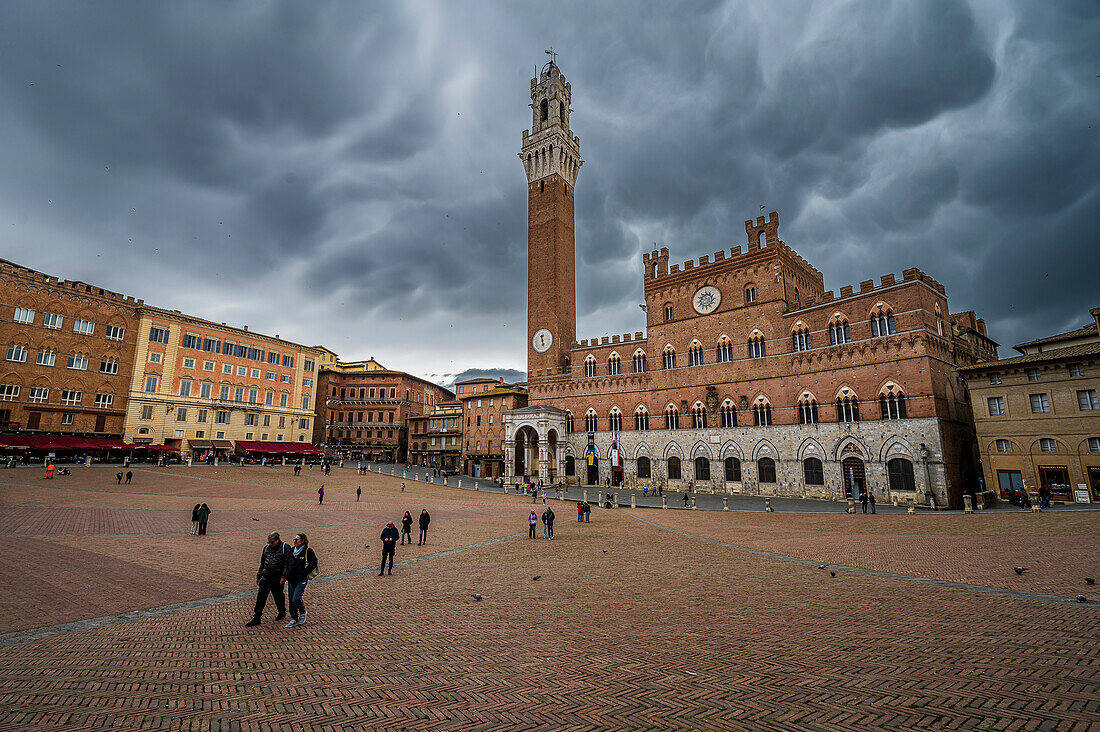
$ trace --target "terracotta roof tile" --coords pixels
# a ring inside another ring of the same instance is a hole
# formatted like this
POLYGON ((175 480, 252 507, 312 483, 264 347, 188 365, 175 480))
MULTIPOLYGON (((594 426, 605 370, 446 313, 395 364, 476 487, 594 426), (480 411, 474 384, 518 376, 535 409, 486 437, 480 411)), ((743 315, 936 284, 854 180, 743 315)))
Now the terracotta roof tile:
POLYGON ((1000 368, 1033 363, 1039 363, 1091 356, 1100 356, 1100 341, 1092 343, 1082 344, 1065 348, 1045 351, 1038 353, 982 363, 957 369, 960 372, 975 372, 1000 369, 1000 368))

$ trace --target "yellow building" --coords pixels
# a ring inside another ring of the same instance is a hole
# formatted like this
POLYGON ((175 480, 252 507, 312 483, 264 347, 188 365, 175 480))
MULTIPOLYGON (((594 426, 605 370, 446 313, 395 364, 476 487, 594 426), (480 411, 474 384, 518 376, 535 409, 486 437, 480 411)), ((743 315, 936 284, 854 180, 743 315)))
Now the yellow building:
POLYGON ((216 452, 242 451, 272 455, 317 454, 310 441, 313 429, 317 373, 323 349, 304 346, 274 337, 211 322, 175 311, 146 307, 142 309, 125 423, 125 441, 137 444, 161 445, 200 458, 216 452))

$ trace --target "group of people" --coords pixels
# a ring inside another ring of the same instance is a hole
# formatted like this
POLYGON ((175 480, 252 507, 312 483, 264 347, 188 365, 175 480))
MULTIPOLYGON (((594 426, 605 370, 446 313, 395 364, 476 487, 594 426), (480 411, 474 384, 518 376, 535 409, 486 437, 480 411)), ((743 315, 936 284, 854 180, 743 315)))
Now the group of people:
MULTIPOLYGON (((404 546, 407 537, 408 544, 412 546, 411 529, 413 519, 410 512, 406 511, 401 520, 401 529, 399 533, 393 521, 388 522, 381 534, 382 550, 379 576, 386 574, 392 575, 393 564, 398 540, 404 546)), ((423 508, 418 518, 419 534, 417 545, 426 545, 428 527, 431 521, 430 514, 423 508)))
POLYGON ((283 587, 287 587, 291 619, 285 627, 290 628, 305 624, 307 615, 303 597, 308 581, 316 576, 318 571, 318 562, 316 554, 308 545, 308 538, 305 533, 300 532, 293 537, 291 546, 282 541, 278 532, 274 531, 268 535, 267 543, 262 552, 256 580, 259 588, 252 619, 245 626, 252 627, 261 624, 261 617, 269 594, 273 597, 278 613, 275 620, 280 621, 285 618, 287 610, 283 587))
POLYGON ((871 514, 876 514, 876 500, 872 492, 868 490, 864 490, 860 494, 859 500, 861 504, 863 513, 867 514, 869 505, 871 514))
POLYGON ((190 533, 191 536, 203 535, 207 535, 207 524, 211 511, 207 504, 203 503, 194 505, 192 513, 192 525, 190 533))
MULTIPOLYGON (((548 505, 541 515, 541 519, 543 527, 544 538, 551 540, 554 538, 554 526, 555 515, 552 509, 548 505)), ((536 538, 536 529, 539 519, 535 511, 532 509, 528 517, 529 529, 529 538, 536 538)))

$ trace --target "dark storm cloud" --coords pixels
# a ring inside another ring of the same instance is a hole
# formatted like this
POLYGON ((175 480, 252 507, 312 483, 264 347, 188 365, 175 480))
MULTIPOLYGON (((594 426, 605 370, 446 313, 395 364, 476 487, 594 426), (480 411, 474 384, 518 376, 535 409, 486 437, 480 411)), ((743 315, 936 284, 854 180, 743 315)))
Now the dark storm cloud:
POLYGON ((87 280, 206 317, 329 347, 350 358, 372 355, 394 368, 446 375, 474 368, 523 367, 526 335, 526 186, 516 154, 529 119, 528 79, 551 43, 573 88, 573 125, 585 159, 576 194, 579 338, 642 330, 640 254, 657 242, 678 262, 744 243, 743 220, 778 208, 783 238, 823 271, 830 288, 918 265, 946 284, 954 310, 978 309, 995 339, 1007 344, 1080 324, 1094 305, 1100 163, 1095 38, 1100 37, 1097 3, 789 2, 688 2, 633 5, 562 3, 7 3, 0 10, 0 160, 0 255, 67 278, 87 280))

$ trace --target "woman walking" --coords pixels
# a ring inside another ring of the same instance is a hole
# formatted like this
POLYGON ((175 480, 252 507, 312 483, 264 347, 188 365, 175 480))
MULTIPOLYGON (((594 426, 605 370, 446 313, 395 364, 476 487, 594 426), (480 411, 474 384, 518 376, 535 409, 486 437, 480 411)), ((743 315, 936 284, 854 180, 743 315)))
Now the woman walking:
POLYGON ((202 503, 197 513, 198 523, 198 535, 207 535, 207 524, 209 516, 211 512, 210 508, 204 503, 202 503))
MULTIPOLYGON (((199 512, 202 504, 196 504, 193 509, 191 518, 192 522, 190 533, 192 537, 198 535, 199 523, 199 512)), ((121 482, 121 472, 118 474, 121 482)))
POLYGON ((406 537, 408 537, 408 542, 411 546, 411 532, 412 518, 410 512, 407 510, 401 520, 401 545, 404 545, 406 537))
POLYGON ((538 517, 535 511, 532 509, 528 517, 529 525, 529 538, 536 538, 536 529, 538 521, 538 517))
POLYGON ((289 611, 292 619, 285 627, 289 628, 304 625, 306 620, 306 611, 302 597, 309 579, 316 574, 318 563, 314 551, 308 547, 308 538, 305 533, 298 533, 292 538, 293 548, 290 557, 286 560, 283 573, 288 587, 289 611))

